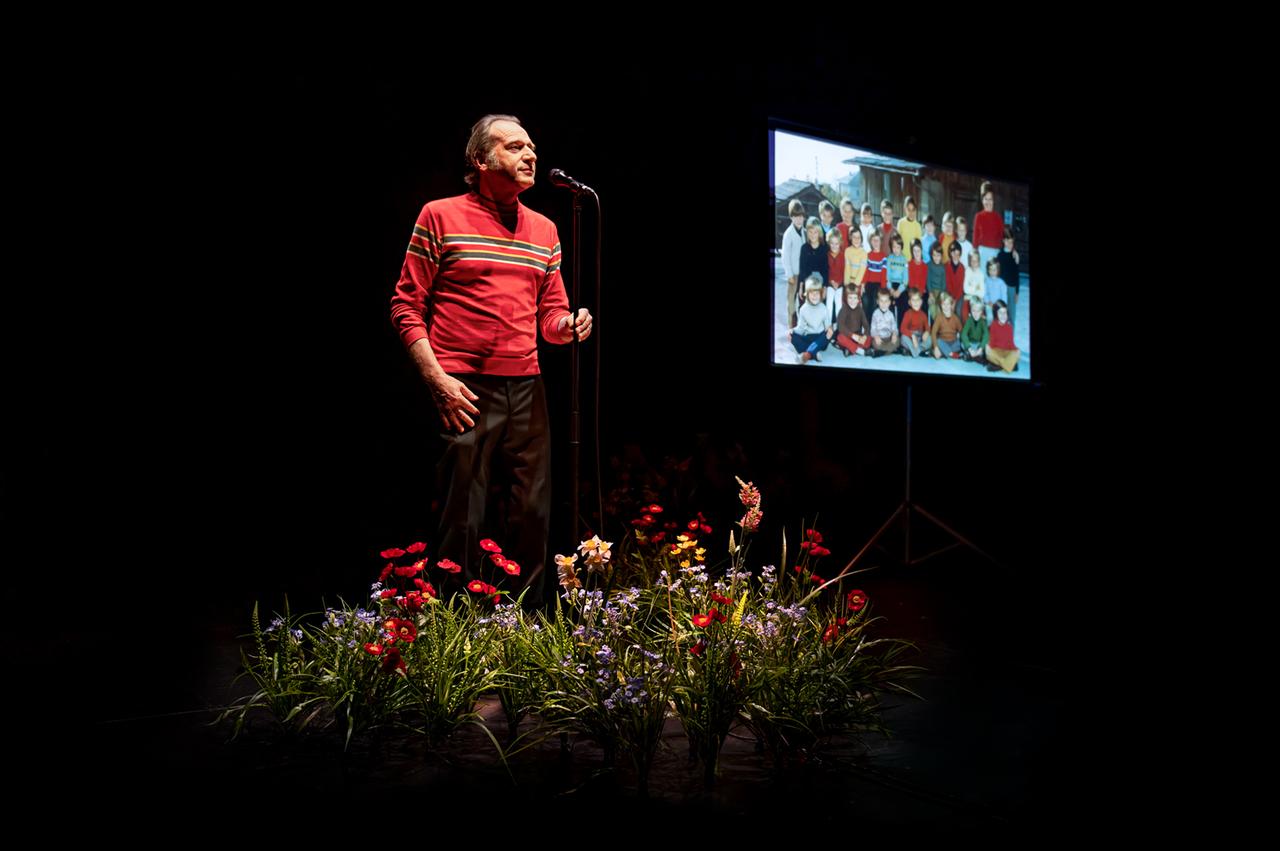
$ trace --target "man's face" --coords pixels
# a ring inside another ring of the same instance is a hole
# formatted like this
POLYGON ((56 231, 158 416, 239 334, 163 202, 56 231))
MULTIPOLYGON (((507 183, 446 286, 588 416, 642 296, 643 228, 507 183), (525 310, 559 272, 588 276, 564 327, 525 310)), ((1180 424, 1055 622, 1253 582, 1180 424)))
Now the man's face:
POLYGON ((521 125, 506 121, 499 121, 494 123, 490 129, 491 148, 486 161, 480 164, 480 170, 489 174, 492 178, 515 185, 518 192, 533 186, 537 158, 534 145, 521 125))

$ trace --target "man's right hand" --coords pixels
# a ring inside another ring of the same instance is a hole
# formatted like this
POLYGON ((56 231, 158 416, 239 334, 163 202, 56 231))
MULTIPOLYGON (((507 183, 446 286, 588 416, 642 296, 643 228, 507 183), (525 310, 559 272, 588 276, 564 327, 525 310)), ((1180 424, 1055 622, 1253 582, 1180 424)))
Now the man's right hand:
POLYGON ((470 415, 479 415, 479 409, 471 403, 480 398, 461 381, 447 374, 443 375, 429 383, 444 429, 461 433, 475 425, 474 421, 470 415))

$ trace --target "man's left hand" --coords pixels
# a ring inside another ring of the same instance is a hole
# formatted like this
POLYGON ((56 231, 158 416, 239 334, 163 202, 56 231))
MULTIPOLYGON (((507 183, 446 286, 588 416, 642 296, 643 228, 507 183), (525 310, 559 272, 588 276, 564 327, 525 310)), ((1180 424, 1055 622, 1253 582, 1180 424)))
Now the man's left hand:
MULTIPOLYGON (((586 308, 580 308, 575 324, 579 341, 584 341, 590 336, 592 329, 592 316, 586 308)), ((563 342, 571 342, 573 338, 573 330, 570 326, 571 316, 564 316, 561 321, 558 331, 563 342)))

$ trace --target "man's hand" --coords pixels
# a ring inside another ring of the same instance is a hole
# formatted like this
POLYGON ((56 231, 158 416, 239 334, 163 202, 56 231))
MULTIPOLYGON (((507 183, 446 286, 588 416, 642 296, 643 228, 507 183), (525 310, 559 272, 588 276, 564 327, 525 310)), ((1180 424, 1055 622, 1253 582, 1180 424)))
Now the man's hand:
POLYGON ((443 374, 429 383, 432 394, 443 424, 446 430, 461 433, 476 424, 470 415, 479 415, 479 409, 471 403, 479 398, 461 381, 447 374, 443 374))
MULTIPOLYGON (((592 318, 587 308, 580 308, 575 324, 579 341, 584 341, 589 337, 592 329, 592 318)), ((562 342, 571 342, 573 338, 573 330, 570 326, 572 316, 564 316, 557 328, 557 333, 562 342)))

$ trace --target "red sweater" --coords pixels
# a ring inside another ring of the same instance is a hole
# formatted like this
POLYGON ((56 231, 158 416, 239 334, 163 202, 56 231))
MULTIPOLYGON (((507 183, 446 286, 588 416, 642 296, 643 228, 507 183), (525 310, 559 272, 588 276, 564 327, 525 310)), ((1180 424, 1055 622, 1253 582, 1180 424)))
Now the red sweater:
POLYGON ((923 262, 918 262, 913 259, 908 262, 908 287, 913 288, 920 292, 922 295, 926 294, 927 286, 927 264, 923 262))
MULTIPOLYGON (((962 264, 957 266, 949 262, 945 264, 946 286, 947 291, 955 300, 957 305, 962 304, 964 297, 964 282, 967 268, 962 264)), ((956 313, 960 312, 958 307, 956 313)))
POLYGON ((887 279, 887 271, 886 256, 884 252, 868 251, 867 270, 863 279, 863 284, 876 283, 883 286, 887 279))
MULTIPOLYGON (((849 234, 850 230, 850 226, 841 220, 836 226, 842 234, 843 246, 842 251, 850 246, 850 238, 849 234)), ((857 227, 856 223, 853 227, 857 227)))
POLYGON ((1017 350, 1013 340, 1013 326, 1009 323, 992 322, 989 326, 989 339, 988 344, 994 349, 1017 350))
POLYGON ((561 319, 570 314, 566 292, 559 272, 561 251, 557 230, 551 220, 519 203, 514 233, 503 224, 494 202, 474 193, 429 202, 423 208, 415 225, 391 303, 391 318, 407 348, 421 338, 428 338, 436 358, 447 373, 526 376, 539 374, 536 345, 537 328, 550 343, 561 319))
POLYGON ((927 316, 923 310, 909 309, 904 312, 902 321, 900 325, 900 331, 903 337, 909 337, 915 333, 927 333, 929 328, 927 316))
POLYGON ((835 255, 831 255, 828 249, 827 257, 828 259, 828 285, 838 287, 843 286, 844 268, 845 259, 843 250, 835 255))
POLYGON ((1003 219, 999 213, 994 211, 988 212, 984 210, 977 213, 974 220, 973 231, 973 244, 977 246, 998 249, 1002 248, 1002 243, 1004 224, 1003 219))

